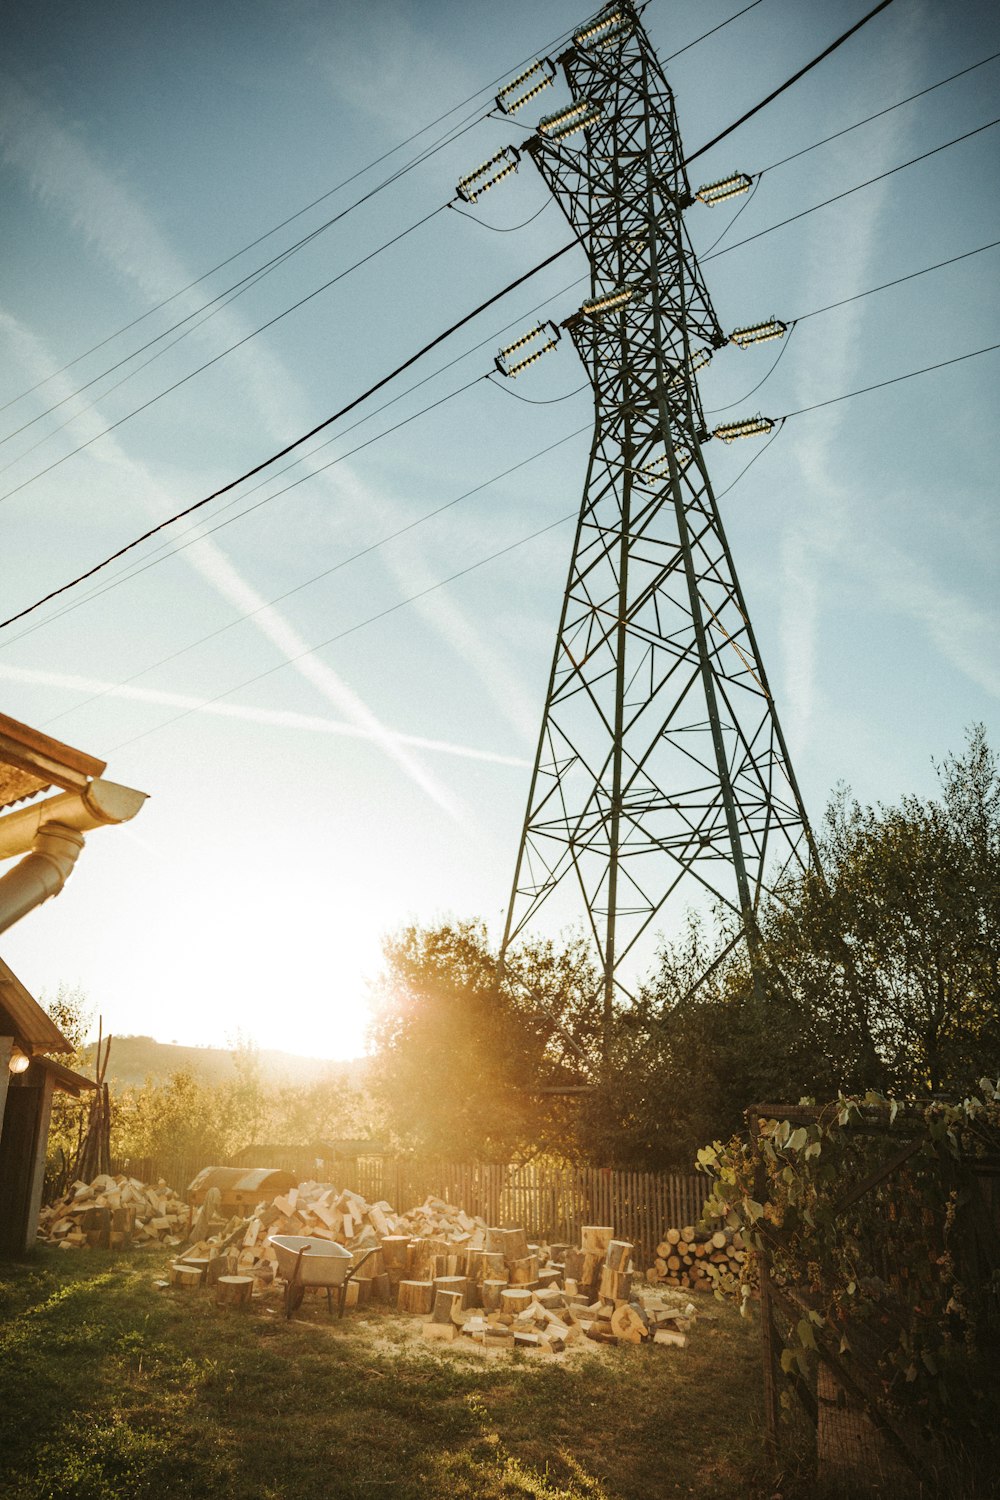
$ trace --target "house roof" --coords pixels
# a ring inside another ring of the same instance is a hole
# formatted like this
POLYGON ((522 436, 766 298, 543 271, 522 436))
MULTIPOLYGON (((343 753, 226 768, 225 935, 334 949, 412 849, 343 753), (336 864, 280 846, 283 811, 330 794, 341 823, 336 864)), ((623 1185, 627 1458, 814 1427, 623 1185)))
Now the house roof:
POLYGON ((50 1058, 38 1056, 33 1059, 32 1068, 38 1067, 53 1075, 56 1089, 79 1097, 84 1089, 97 1089, 98 1083, 50 1058))
POLYGON ((13 1035, 18 1043, 29 1055, 48 1052, 67 1053, 73 1050, 70 1043, 5 962, 0 958, 0 1034, 13 1035))
POLYGON ((68 791, 82 791, 91 778, 100 777, 106 767, 106 763, 0 713, 0 811, 53 786, 68 791))

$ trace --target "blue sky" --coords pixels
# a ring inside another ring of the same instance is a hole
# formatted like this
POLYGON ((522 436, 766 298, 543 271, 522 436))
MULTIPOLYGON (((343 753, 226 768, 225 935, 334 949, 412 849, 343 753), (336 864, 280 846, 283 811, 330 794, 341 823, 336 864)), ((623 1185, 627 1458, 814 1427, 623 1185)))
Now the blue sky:
MULTIPOLYGON (((93 599, 80 592, 0 634, 0 699, 6 711, 109 760, 108 775, 152 794, 135 825, 94 835, 66 892, 6 936, 5 957, 34 992, 79 982, 115 1030, 217 1044, 239 1032, 298 1050, 350 1056, 363 1045, 365 981, 380 969, 379 938, 407 921, 473 914, 502 925, 585 463, 590 407, 569 341, 516 383, 533 406, 482 380, 497 349, 541 316, 564 318, 582 299, 583 254, 565 256, 329 434, 335 440, 282 477, 174 529, 162 554, 149 545, 93 599), (466 384, 469 388, 349 458, 348 451, 466 384), (552 451, 463 500, 458 498, 549 446, 552 451), (232 520, 304 473, 307 481, 232 520)), ((10 400, 469 96, 471 103, 254 250, 0 415, 0 435, 70 398, 0 448, 0 501, 2 602, 18 609, 322 420, 462 314, 566 242, 565 226, 528 161, 465 220, 445 207, 459 178, 524 130, 487 118, 491 88, 588 17, 573 5, 240 4, 154 8, 98 3, 12 7, 0 109, 5 248, 0 276, 1 402, 10 400), (159 344, 77 396, 73 391, 217 292, 366 192, 454 124, 470 128, 167 349, 159 344), (336 285, 40 478, 35 474, 437 208, 435 216, 336 285)), ((1000 743, 996 583, 997 353, 792 418, 721 505, 807 806, 815 820, 840 779, 867 802, 934 790, 933 766, 980 719, 1000 743)), ((997 240, 997 129, 984 132, 743 246, 739 241, 994 119, 999 91, 996 61, 780 167, 781 159, 1000 50, 1000 20, 987 4, 897 0, 856 38, 692 168, 696 183, 739 169, 763 175, 750 203, 689 210, 689 226, 723 327, 775 314, 788 320, 997 240)), ((721 353, 701 381, 704 404, 721 418, 759 411, 775 417, 1000 341, 996 248, 800 323, 770 377, 777 346, 721 353)), ((695 150, 863 14, 862 6, 767 0, 667 65, 687 150, 695 150)), ((643 19, 662 59, 739 9, 735 3, 652 0, 643 19)), ((711 443, 706 456, 720 494, 758 449, 711 443)), ((565 98, 563 85, 543 96, 539 114, 565 98)))

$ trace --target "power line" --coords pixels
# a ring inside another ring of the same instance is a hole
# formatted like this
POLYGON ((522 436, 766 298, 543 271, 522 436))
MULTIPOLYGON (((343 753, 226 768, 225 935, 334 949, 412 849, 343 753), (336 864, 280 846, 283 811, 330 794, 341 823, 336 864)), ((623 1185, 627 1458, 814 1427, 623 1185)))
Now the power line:
POLYGON ((996 52, 934 83, 905 98, 831 134, 759 170, 758 179, 766 173, 774 170, 879 118, 954 81, 1000 57, 1000 52, 996 52))
MULTIPOLYGON (((214 309, 213 313, 209 313, 209 317, 214 316, 214 311, 218 311, 225 303, 224 299, 234 297, 249 289, 258 281, 282 264, 306 245, 337 223, 360 206, 367 202, 388 186, 397 181, 416 166, 420 165, 427 160, 439 150, 452 143, 468 130, 476 124, 480 123, 485 117, 477 115, 471 122, 462 122, 458 128, 447 132, 438 141, 434 142, 415 157, 409 162, 378 184, 367 193, 350 205, 311 231, 267 261, 224 289, 214 297, 210 299, 199 308, 188 314, 184 318, 180 319, 169 327, 128 354, 90 379, 62 398, 37 414, 19 427, 14 429, 2 438, 0 438, 0 444, 18 435, 60 407, 73 399, 105 377, 137 357, 137 356, 161 341, 172 333, 190 323, 203 312, 210 308, 214 309)), ((449 115, 454 113, 459 109, 463 108, 465 104, 469 103, 488 88, 494 86, 491 84, 486 86, 475 94, 471 95, 462 104, 455 106, 426 127, 410 136, 403 142, 399 146, 391 148, 389 152, 385 153, 374 161, 337 185, 313 201, 304 208, 298 211, 284 220, 276 226, 243 248, 243 250, 236 252, 225 260, 219 263, 208 272, 205 273, 195 281, 191 282, 179 292, 164 300, 132 322, 121 329, 115 334, 111 335, 100 343, 94 346, 84 354, 77 357, 59 370, 47 377, 22 395, 14 398, 3 406, 0 406, 0 411, 5 410, 7 406, 15 403, 24 396, 39 388, 57 375, 70 368, 84 358, 90 353, 94 352, 105 344, 137 324, 142 321, 152 313, 158 310, 187 291, 191 289, 216 271, 222 268, 233 260, 237 259, 243 254, 291 222, 314 207, 320 202, 351 182, 382 161, 388 156, 394 154, 394 152, 418 137, 419 135, 424 133, 449 115)), ((117 423, 106 429, 103 432, 88 440, 88 442, 79 446, 63 456, 53 464, 44 468, 7 492, 7 495, 0 496, 0 500, 7 498, 7 496, 16 493, 19 489, 31 484, 36 479, 76 454, 112 430, 114 426, 118 425, 122 422, 129 420, 131 416, 135 415, 144 410, 155 401, 168 394, 169 394, 181 384, 198 374, 215 362, 223 357, 228 353, 239 347, 241 343, 246 341, 246 338, 233 345, 218 355, 212 360, 198 367, 181 380, 170 386, 150 399, 151 400, 136 408, 133 412, 125 414, 117 423)), ((755 5, 761 3, 761 0, 753 0, 752 4, 745 7, 714 28, 695 39, 677 52, 671 55, 667 60, 668 61, 695 46, 708 37, 714 34, 755 7, 755 5)), ((496 232, 512 232, 516 229, 522 228, 531 223, 543 211, 544 207, 548 206, 547 203, 533 215, 521 225, 515 226, 507 230, 495 230, 496 226, 483 225, 483 221, 476 219, 473 220, 486 228, 492 229, 496 232)), ((33 447, 20 454, 12 463, 5 466, 0 472, 5 472, 7 468, 11 467, 22 461, 26 455, 40 445, 36 443, 33 447)), ((716 242, 715 245, 729 232, 733 224, 748 203, 744 203, 733 219, 716 242)), ((140 369, 145 368, 151 361, 147 361, 136 370, 132 371, 121 381, 111 388, 112 390, 117 388, 140 369)), ((45 435, 41 442, 45 442, 59 431, 63 430, 68 423, 65 423, 45 435)), ((327 282, 310 294, 310 296, 316 295, 334 283, 327 282)), ((284 316, 288 312, 293 311, 302 303, 295 303, 283 313, 278 315, 280 317, 284 316)), ((246 337, 253 337, 256 332, 262 331, 272 325, 265 323, 261 328, 256 330, 246 337)), ((451 202, 448 206, 454 209, 456 208, 455 204, 451 202)), ((463 217, 474 218, 474 216, 466 214, 462 214, 463 217)), ((550 46, 555 45, 560 39, 556 39, 550 46)), ((349 270, 357 269, 357 266, 349 268, 349 270)), ((850 33, 845 33, 845 38, 840 39, 845 39, 850 33)), ((808 66, 813 66, 818 59, 808 66)), ((174 347, 171 343, 167 348, 174 347)), ((885 4, 889 3, 889 0, 885 0, 885 4)), ((700 149, 703 150, 707 149, 707 146, 700 149)), ((815 149, 810 147, 804 150, 815 149)), ((166 350, 161 350, 160 353, 166 352, 166 350)), ((941 85, 934 85, 931 87, 937 87, 941 85)), ((699 150, 695 155, 701 154, 699 150)), ((190 332, 190 327, 185 331, 190 332)), ((840 43, 834 43, 834 47, 840 43)), ((200 323, 193 326, 201 326, 200 323)), ((110 394, 106 390, 105 395, 110 394)), ((563 35, 568 35, 571 33, 566 33, 563 35)), ((962 71, 972 71, 970 69, 962 71)), ((961 76, 957 74, 953 77, 961 76)), ((710 249, 714 249, 714 244, 710 249)), ((359 262, 358 266, 364 262, 359 262)), ((858 123, 867 123, 863 121, 858 123)), ((850 129, 856 127, 847 127, 850 129)), ((688 158, 689 161, 694 158, 688 158)), ((766 171, 771 169, 762 169, 766 171)), ((461 210, 455 210, 461 213, 461 210)), ((207 318, 201 321, 207 321, 207 318)), ((180 340, 174 340, 175 343, 180 340)), ((75 417, 69 420, 75 420, 75 417)), ((946 82, 951 80, 943 80, 946 82)), ((762 105, 757 107, 763 107, 763 103, 762 105)), ((976 64, 975 67, 981 64, 976 64)), ((782 87, 787 87, 787 84, 782 87)), ((891 106, 893 108, 898 106, 891 106)), ((858 23, 859 25, 864 23, 858 23)), ((774 165, 780 165, 780 163, 774 165)))
POLYGON ((880 0, 879 4, 804 66, 757 104, 692 154, 688 155, 685 161, 686 165, 709 150, 764 108, 837 49, 847 40, 890 4, 893 0, 880 0))
MULTIPOLYGON (((155 726, 113 746, 116 752, 169 726, 184 718, 272 675, 302 659, 326 648, 439 590, 561 526, 578 519, 578 511, 574 511, 497 550, 417 592, 347 627, 321 642, 248 678, 155 726)), ((867 393, 999 349, 1000 343, 989 346, 841 395, 786 414, 778 420, 778 429, 717 499, 729 493, 778 435, 781 424, 795 416, 867 393)), ((568 434, 564 441, 577 434, 568 434)))
MULTIPOLYGON (((204 701, 199 708, 213 704, 325 648, 462 578, 551 531, 577 518, 576 510, 471 564, 351 626, 320 643, 263 671, 204 701)), ((113 753, 186 717, 198 709, 188 708, 161 724, 119 743, 112 748, 113 753)))
POLYGON ((734 21, 754 8, 762 0, 752 0, 752 2, 721 23, 702 34, 673 53, 663 59, 664 64, 672 61, 734 21))
POLYGON ((488 479, 343 559, 339 562, 306 579, 252 611, 247 612, 152 663, 119 682, 77 703, 45 722, 47 726, 57 721, 172 661, 251 618, 265 609, 280 604, 293 595, 362 559, 384 546, 462 503, 582 434, 588 428, 580 427, 488 479))
MULTIPOLYGON (((31 387, 0 406, 0 412, 14 404, 142 322, 296 220, 368 172, 491 89, 531 58, 525 58, 448 110, 302 207, 184 286, 78 355, 31 387)), ((363 202, 425 160, 439 147, 437 143, 418 154, 412 161, 385 180, 358 202, 363 202)), ((558 46, 573 33, 567 30, 551 40, 542 50, 546 51, 558 46)), ((305 237, 301 243, 305 243, 319 231, 305 237)), ((477 116, 473 124, 486 117, 477 116)))
POLYGON ((428 222, 447 206, 441 205, 377 247, 359 260, 283 310, 161 391, 111 423, 101 431, 0 495, 0 504, 112 432, 233 352, 295 311, 428 222))
POLYGON ((1000 246, 1000 239, 907 274, 811 311, 797 315, 793 321, 799 322, 835 309, 878 292, 906 282, 938 269, 943 268, 1000 246))
MULTIPOLYGON (((398 423, 376 435, 370 442, 350 450, 318 468, 314 468, 291 483, 271 492, 260 500, 231 516, 207 528, 196 524, 181 534, 175 545, 163 543, 142 563, 116 575, 102 586, 96 586, 72 603, 66 605, 0 643, 0 651, 115 588, 125 584, 200 540, 242 519, 301 484, 320 475, 344 459, 397 430, 404 423, 398 423), (183 541, 184 536, 191 536, 191 541, 183 541)), ((239 496, 235 496, 219 508, 220 512, 244 500, 268 483, 315 456, 323 449, 383 412, 498 338, 524 318, 531 316, 588 278, 581 277, 566 285, 556 293, 530 308, 476 344, 360 418, 352 424, 284 467, 270 474, 239 496)), ((420 416, 442 402, 436 402, 413 415, 420 416)), ((446 400, 460 392, 451 392, 446 400)), ((469 384, 477 383, 481 376, 469 384)))
POLYGON ((69 582, 52 591, 0 623, 2 629, 31 613, 45 603, 79 584, 164 529, 230 491, 246 480, 261 472, 357 407, 470 321, 576 246, 575 240, 568 243, 456 321, 398 366, 344 406, 338 411, 233 480, 151 528, 69 582))
POLYGON ((793 417, 853 398, 859 395, 884 388, 920 375, 968 360, 999 349, 1000 342, 992 345, 897 376, 847 393, 818 402, 792 412, 786 413, 781 420, 787 420, 793 417))
MULTIPOLYGON (((133 542, 124 547, 100 564, 84 573, 74 580, 58 589, 46 595, 27 609, 19 613, 12 616, 7 620, 0 623, 0 629, 2 629, 28 614, 32 613, 43 604, 76 586, 81 582, 95 573, 101 571, 113 561, 119 557, 132 550, 142 542, 166 527, 172 524, 177 520, 181 519, 192 511, 198 509, 212 499, 216 498, 227 490, 235 487, 243 481, 239 479, 234 481, 223 490, 221 490, 192 506, 147 532, 133 542)), ((994 241, 970 251, 961 253, 960 254, 916 271, 907 274, 901 277, 893 279, 887 282, 840 300, 834 303, 829 304, 822 308, 812 310, 798 315, 792 320, 793 324, 836 308, 867 296, 879 291, 884 290, 917 278, 932 271, 946 267, 996 247, 1000 245, 1000 241, 994 241)), ((311 477, 315 477, 315 473, 324 471, 321 469, 304 476, 291 485, 274 492, 255 505, 240 513, 235 517, 230 518, 230 521, 219 523, 222 525, 230 524, 232 520, 236 520, 240 519, 261 504, 268 503, 273 499, 284 493, 289 489, 311 477)), ((304 437, 283 450, 281 454, 275 455, 275 458, 280 457, 292 450, 327 425, 337 420, 337 414, 329 419, 327 423, 321 424, 319 428, 315 429, 304 437)), ((134 573, 128 575, 115 582, 127 582, 131 577, 136 576, 138 572, 145 571, 147 567, 154 565, 155 563, 164 560, 161 557, 148 562, 134 573)), ((254 473, 258 472, 267 467, 275 460, 271 459, 258 466, 257 469, 249 471, 242 478, 250 477, 254 473)), ((467 357, 467 353, 460 356, 438 371, 433 373, 438 374, 443 373, 443 369, 449 368, 463 358, 467 357)), ((782 349, 764 380, 771 374, 780 359, 786 345, 785 344, 782 349)), ((430 379, 434 378, 434 375, 426 377, 415 386, 411 387, 410 391, 416 389, 430 379)), ((51 616, 41 623, 46 624, 50 621, 61 617, 63 611, 51 616)), ((88 602, 89 598, 94 597, 99 597, 100 593, 107 592, 101 589, 97 595, 88 595, 82 602, 88 602)), ((748 395, 752 395, 765 382, 761 381, 748 395)), ((349 457, 355 452, 359 451, 357 448, 348 453, 340 456, 343 458, 349 457)), ((545 302, 537 305, 536 308, 529 310, 531 312, 537 311, 539 307, 544 306, 545 302)), ((563 251, 557 252, 557 256, 573 246, 565 246, 563 251)), ((392 402, 386 403, 386 405, 391 405, 395 400, 402 399, 402 397, 395 397, 392 402)), ((562 292, 555 295, 562 295, 570 287, 565 287, 562 292)), ((721 407, 713 410, 721 411, 726 409, 726 407, 721 407)), ((740 404, 738 402, 727 403, 727 406, 731 405, 740 404)), ((176 548, 166 555, 173 555, 173 551, 180 550, 176 548)), ((390 432, 397 429, 394 427, 387 430, 390 432)), ((505 293, 500 293, 497 297, 505 295, 505 293)), ((529 403, 532 404, 548 404, 546 403, 529 403)), ((483 341, 485 343, 491 341, 488 339, 483 341)), ((474 352, 474 349, 466 352, 469 353, 474 352)), ((323 465, 324 469, 331 465, 323 465)), ((473 312, 469 317, 476 316, 473 312)), ((574 391, 570 395, 579 393, 574 391)), ((378 410, 385 410, 384 406, 378 410)), ((414 415, 419 415, 424 414, 421 412, 414 415)), ((215 527, 211 530, 219 529, 219 527, 215 527)), ((21 635, 14 638, 21 639, 21 635)), ((474 347, 482 347, 481 344, 474 347)), ((469 388, 463 386, 463 390, 469 388)), ((366 399, 363 397, 358 399, 361 400, 366 399)), ((380 435, 388 435, 388 433, 384 433, 380 435)), ((405 366, 401 366, 400 369, 405 368, 405 366)), ((453 395, 459 393, 454 391, 453 395)), ((432 408, 426 408, 423 410, 428 410, 432 408)), ((339 459, 333 461, 338 463, 339 459)), ((561 400, 566 398, 556 398, 561 400)), ((386 379, 394 378, 391 376, 386 379)), ((383 380, 382 384, 387 383, 383 380)), ((410 393, 404 392, 403 395, 410 393)), ((575 282, 569 285, 575 285, 575 282)), ((545 301, 551 301, 551 298, 545 301)), ((413 358, 419 358, 419 355, 413 358)), ((747 396, 741 399, 747 399, 747 396)), ((296 460, 297 463, 302 460, 296 460)), ((116 583, 110 586, 116 586, 116 583)), ((369 415, 377 414, 376 412, 369 415)), ((441 403, 433 403, 436 405, 441 403)), ((197 536, 194 540, 198 540, 197 536)), ((412 363, 412 360, 407 363, 412 363)))
POLYGON ((713 253, 699 257, 702 262, 723 256, 789 224, 809 215, 819 209, 841 200, 902 170, 927 159, 1000 123, 1000 116, 980 126, 848 189, 799 212, 748 237, 713 253))
MULTIPOLYGON (((40 412, 17 428, 13 429, 1 439, 0 443, 10 440, 81 394, 106 376, 113 373, 173 333, 189 324, 201 314, 211 308, 213 312, 209 313, 209 318, 226 305, 226 299, 233 300, 244 291, 248 290, 272 271, 292 257, 296 253, 374 197, 386 187, 397 181, 415 166, 422 164, 438 151, 451 144, 475 125, 481 122, 484 117, 477 115, 476 119, 442 138, 391 177, 385 179, 366 194, 308 233, 222 290, 213 297, 111 365, 107 367, 62 398, 40 412)), ((53 374, 47 380, 55 378, 53 374)), ((14 401, 22 399, 18 396, 14 401)), ((184 295, 179 292, 176 296, 184 295)), ((205 318, 202 323, 209 320, 205 318)))
MULTIPOLYGON (((0 623, 2 629, 31 613, 45 603, 76 586, 158 532, 234 488, 247 479, 260 472, 334 422, 394 378, 477 314, 574 247, 576 243, 574 239, 496 294, 433 340, 395 370, 345 407, 288 445, 226 485, 159 524, 72 580, 42 597, 29 606, 0 623)), ((766 97, 761 103, 720 134, 686 159, 685 165, 701 154, 772 100, 824 58, 875 15, 889 4, 892 0, 882 0, 879 5, 779 88, 766 97)), ((943 145, 849 190, 770 228, 775 229, 848 195, 903 168, 938 152, 999 122, 992 121, 976 130, 943 145)), ((758 234, 716 253, 722 255, 771 231, 766 229, 758 234)))

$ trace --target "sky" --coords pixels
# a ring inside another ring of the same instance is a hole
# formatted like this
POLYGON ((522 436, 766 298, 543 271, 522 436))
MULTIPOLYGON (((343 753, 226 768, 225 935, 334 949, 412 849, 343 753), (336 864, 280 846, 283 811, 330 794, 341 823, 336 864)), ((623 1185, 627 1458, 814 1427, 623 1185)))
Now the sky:
MULTIPOLYGON (((155 538, 85 585, 0 632, 0 708, 108 762, 107 777, 150 793, 133 824, 94 832, 65 891, 4 935, 3 956, 35 995, 78 985, 112 1031, 212 1046, 241 1037, 322 1057, 361 1053, 384 939, 409 924, 475 916, 502 932, 583 479, 592 409, 568 339, 508 390, 484 379, 497 350, 542 317, 567 317, 585 296, 583 251, 560 258, 300 452, 155 538)), ((0 599, 5 619, 323 421, 467 312, 566 243, 565 223, 528 160, 463 218, 448 206, 457 181, 567 98, 563 82, 513 121, 488 117, 496 88, 590 17, 573 3, 376 1, 363 7, 290 0, 155 7, 14 0, 0 72, 0 342, 0 599), (341 214, 294 255, 281 252, 341 214)), ((718 417, 794 414, 742 478, 752 445, 711 443, 705 451, 805 802, 814 822, 841 781, 866 804, 935 792, 935 767, 978 721, 1000 745, 997 350, 839 402, 832 399, 1000 343, 998 259, 997 226, 998 126, 936 151, 1000 114, 1000 51, 1000 14, 984 0, 896 0, 852 40, 693 166, 694 186, 740 169, 760 178, 751 199, 688 210, 688 226, 723 327, 774 316, 798 321, 785 345, 722 352, 700 379, 704 407, 718 417), (814 144, 967 68, 965 75, 805 153, 814 144), (869 296, 856 295, 960 255, 966 258, 869 296)), ((737 0, 651 0, 642 18, 675 92, 684 149, 694 152, 862 16, 864 4, 766 0, 691 47, 741 8, 737 0)))

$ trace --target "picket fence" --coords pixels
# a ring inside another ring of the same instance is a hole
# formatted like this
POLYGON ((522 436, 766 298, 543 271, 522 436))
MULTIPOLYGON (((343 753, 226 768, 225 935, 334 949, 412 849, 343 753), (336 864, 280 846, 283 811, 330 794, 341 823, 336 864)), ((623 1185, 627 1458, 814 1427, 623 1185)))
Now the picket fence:
MULTIPOLYGON (((579 1243, 582 1224, 612 1224, 617 1235, 634 1243, 648 1263, 666 1228, 696 1224, 702 1215, 707 1191, 706 1179, 695 1174, 655 1173, 583 1166, 558 1166, 544 1161, 515 1164, 455 1163, 390 1156, 373 1156, 327 1162, 308 1151, 272 1151, 254 1164, 291 1172, 301 1180, 314 1179, 358 1192, 370 1202, 385 1201, 402 1212, 434 1196, 482 1217, 491 1225, 522 1225, 531 1236, 554 1242, 579 1243)), ((112 1169, 151 1182, 162 1178, 182 1194, 206 1162, 198 1157, 115 1159, 112 1169)), ((246 1151, 237 1165, 250 1165, 246 1151)))

